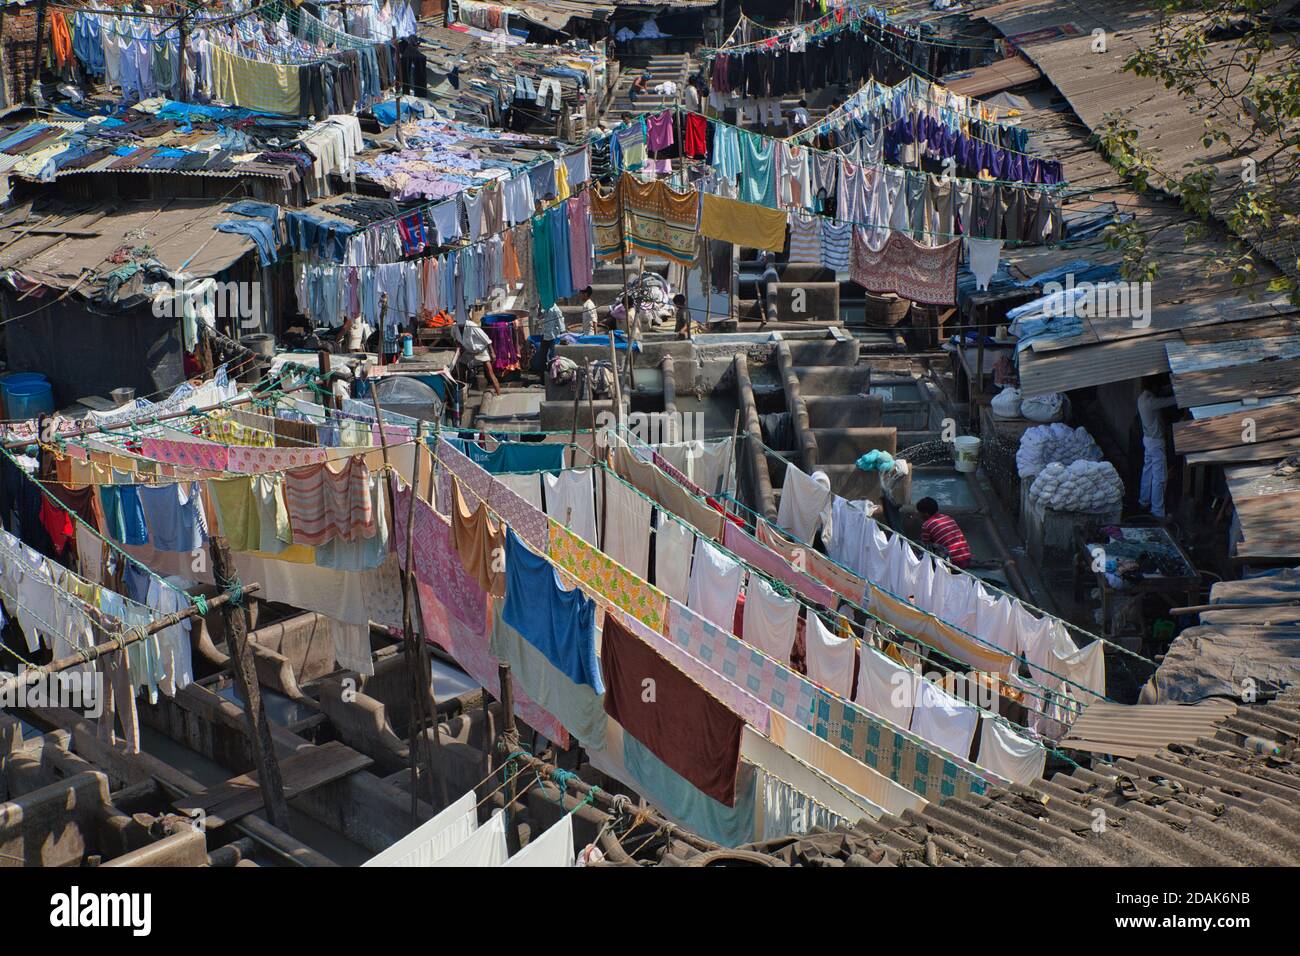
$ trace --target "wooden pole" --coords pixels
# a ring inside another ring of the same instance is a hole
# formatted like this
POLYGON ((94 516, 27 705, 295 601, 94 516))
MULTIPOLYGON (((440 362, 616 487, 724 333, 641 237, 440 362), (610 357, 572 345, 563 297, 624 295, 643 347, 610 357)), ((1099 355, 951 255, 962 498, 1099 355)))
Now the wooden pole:
MULTIPOLYGON (((435 766, 440 770, 446 765, 443 758, 441 739, 438 728, 436 695, 433 688, 431 670, 431 656, 422 629, 416 640, 416 653, 421 684, 421 697, 432 709, 430 724, 433 731, 431 749, 427 735, 422 741, 427 765, 432 773, 435 766), (433 753, 438 754, 435 763, 433 753)), ((411 589, 413 614, 419 621, 423 622, 419 592, 415 586, 412 572, 411 589)), ((440 772, 436 774, 439 795, 444 807, 449 804, 446 776, 440 772)), ((431 462, 428 492, 421 496, 423 501, 432 505, 434 473, 431 462)), ((418 469, 412 493, 419 493, 418 469)))
MULTIPOLYGON (((425 750, 425 764, 431 793, 434 774, 432 756, 427 747, 421 747, 422 729, 427 726, 435 736, 438 732, 436 721, 428 712, 428 682, 431 677, 424 668, 424 656, 415 636, 412 616, 414 503, 418 493, 418 486, 421 440, 416 445, 414 470, 408 503, 406 531, 406 567, 402 578, 404 655, 412 682, 412 703, 408 725, 408 763, 411 774, 411 812, 413 824, 418 822, 418 790, 417 755, 420 749, 425 750)), ((394 472, 391 464, 379 397, 373 386, 371 392, 386 474, 385 485, 390 514, 396 516, 396 502, 392 479, 394 472)))
MULTIPOLYGON (((499 663, 499 677, 504 729, 499 741, 499 748, 506 757, 520 750, 513 708, 513 695, 511 679, 511 669, 509 663, 499 663)), ((518 797, 518 777, 516 772, 510 769, 508 781, 508 796, 505 810, 506 834, 509 853, 513 856, 518 850, 518 828, 515 822, 515 807, 518 797)))
POLYGON ((178 20, 179 40, 179 54, 177 99, 181 102, 186 104, 189 100, 186 88, 188 71, 187 60, 188 34, 188 12, 178 20))
POLYGON ((318 351, 318 368, 321 381, 326 389, 326 394, 323 398, 321 404, 328 409, 334 409, 338 407, 334 396, 330 377, 332 373, 331 359, 328 351, 322 349, 318 351))
MULTIPOLYGON (((627 250, 623 179, 629 174, 623 173, 616 186, 619 203, 619 225, 621 256, 620 260, 623 284, 623 305, 625 312, 625 326, 628 343, 629 358, 628 365, 629 387, 635 389, 634 375, 632 367, 632 329, 633 313, 628 283, 627 250)), ((613 370, 616 381, 619 373, 616 361, 613 370)))
POLYGON ((42 70, 43 48, 46 17, 46 0, 39 0, 37 8, 37 15, 34 42, 34 68, 31 88, 28 92, 28 100, 33 105, 42 107, 45 103, 42 88, 41 74, 42 70))
MULTIPOLYGON (((573 410, 572 408, 573 419, 571 431, 570 446, 576 445, 576 435, 578 427, 578 415, 584 382, 578 375, 575 367, 574 397, 573 410)), ((590 384, 588 381, 585 386, 590 390, 590 384)))
MULTIPOLYGON (((48 664, 27 669, 0 682, 0 695, 14 692, 19 686, 30 683, 44 675, 57 673, 79 665, 92 662, 106 655, 123 649, 182 621, 199 615, 199 608, 192 606, 157 619, 144 628, 129 632, 124 636, 100 643, 78 653, 53 660, 48 664)), ((231 595, 223 593, 206 601, 209 610, 216 609, 228 603, 231 595)), ((255 593, 262 587, 255 583, 244 587, 243 594, 255 593)))
POLYGON ((613 386, 615 406, 616 426, 621 429, 623 418, 622 393, 618 373, 616 342, 613 331, 609 335, 609 346, 611 357, 613 386))
MULTIPOLYGON (((233 674, 244 702, 244 712, 255 763, 259 773, 259 784, 270 824, 290 834, 290 820, 281 777, 247 632, 247 623, 241 598, 240 606, 230 600, 221 604, 233 674)), ((226 539, 220 535, 209 538, 209 553, 213 566, 214 579, 218 588, 229 595, 238 579, 226 539)))
MULTIPOLYGON (((739 431, 740 411, 738 406, 734 416, 732 436, 732 443, 728 455, 727 465, 724 470, 722 478, 722 492, 727 495, 731 495, 732 489, 730 477, 736 457, 739 431)), ((730 500, 723 500, 724 511, 730 511, 730 500)))
POLYGON ((597 433, 596 418, 594 408, 594 383, 592 379, 590 359, 585 359, 584 363, 587 386, 587 402, 589 414, 591 440, 592 446, 589 455, 593 463, 598 460, 597 451, 597 433))
MULTIPOLYGON (((712 272, 711 249, 709 239, 701 234, 699 238, 702 248, 703 271, 701 277, 702 290, 704 291, 706 302, 706 317, 705 329, 707 333, 712 317, 712 286, 711 282, 712 272)), ((688 334, 688 338, 693 338, 693 334, 688 334)))

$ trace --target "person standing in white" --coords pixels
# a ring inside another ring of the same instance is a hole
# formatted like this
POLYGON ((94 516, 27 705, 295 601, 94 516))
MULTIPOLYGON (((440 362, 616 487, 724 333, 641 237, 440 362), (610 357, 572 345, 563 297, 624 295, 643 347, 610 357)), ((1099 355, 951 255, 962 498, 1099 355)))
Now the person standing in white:
POLYGON ((1158 518, 1165 518, 1165 492, 1167 477, 1167 464, 1164 425, 1161 414, 1161 409, 1176 406, 1176 399, 1172 397, 1160 397, 1157 393, 1160 387, 1159 377, 1147 377, 1143 382, 1137 405, 1143 433, 1144 458, 1139 491, 1139 507, 1150 508, 1151 514, 1158 518))
POLYGON ((591 335, 595 333, 597 328, 597 307, 593 300, 593 289, 589 286, 581 291, 582 299, 582 316, 581 335, 591 335))

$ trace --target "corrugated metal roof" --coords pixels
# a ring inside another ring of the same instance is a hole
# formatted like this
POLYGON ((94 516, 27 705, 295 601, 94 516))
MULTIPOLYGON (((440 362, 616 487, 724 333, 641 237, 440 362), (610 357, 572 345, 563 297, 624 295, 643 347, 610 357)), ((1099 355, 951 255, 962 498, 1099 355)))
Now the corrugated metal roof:
MULTIPOLYGON (((1240 158, 1220 143, 1203 144, 1207 114, 1192 112, 1189 101, 1179 91, 1167 89, 1158 79, 1141 77, 1123 69, 1127 59, 1150 40, 1159 12, 1155 4, 1147 6, 1122 0, 1099 0, 1086 5, 1062 4, 1046 0, 1014 0, 975 12, 1007 36, 1018 36, 1017 49, 1040 68, 1090 130, 1100 126, 1108 112, 1124 111, 1137 130, 1141 145, 1155 152, 1165 174, 1176 180, 1186 172, 1188 164, 1205 163, 1215 166, 1219 174, 1211 208, 1225 222, 1232 208, 1242 167, 1240 158), (1104 29, 1107 43, 1104 52, 1094 51, 1092 29, 1104 29), (1075 26, 1079 33, 1072 35, 1052 28, 1075 26)), ((1300 255, 1293 231, 1273 230, 1267 234, 1244 236, 1260 253, 1293 278, 1300 275, 1296 260, 1300 255)), ((1258 144, 1255 153, 1262 156, 1281 146, 1277 135, 1262 135, 1245 113, 1219 110, 1212 118, 1218 128, 1230 130, 1236 140, 1249 138, 1258 144)), ((1206 40, 1206 61, 1222 64, 1235 57, 1235 41, 1206 40)), ((1262 72, 1278 68, 1294 58, 1295 50, 1284 43, 1264 55, 1257 69, 1262 72)), ((1240 67, 1234 74, 1240 83, 1250 78, 1240 67)))
POLYGON ((56 288, 70 288, 82 281, 80 288, 86 291, 91 283, 81 279, 85 273, 104 274, 118 267, 110 259, 121 246, 151 246, 155 258, 173 272, 181 267, 194 276, 207 276, 218 273, 256 247, 248 236, 214 231, 215 224, 237 216, 223 212, 231 201, 172 199, 146 200, 123 200, 74 206, 56 204, 36 211, 33 218, 20 219, 0 230, 0 269, 15 269, 34 280, 56 288))
POLYGON ((1097 701, 1088 706, 1058 745, 1064 750, 1077 750, 1128 757, 1151 754, 1172 743, 1193 743, 1199 738, 1209 735, 1222 720, 1237 710, 1236 704, 1221 700, 1206 700, 1193 705, 1171 704, 1127 705, 1097 701))
POLYGON ((1300 866, 1300 765, 1293 760, 1295 739, 1300 732, 1300 697, 1294 689, 1268 704, 1240 708, 1193 743, 1174 743, 1155 752, 1060 773, 1035 785, 928 804, 923 810, 858 822, 853 828, 836 828, 824 843, 831 851, 812 854, 817 862, 840 867, 849 852, 865 855, 871 865, 946 866, 1300 866), (1256 741, 1276 741, 1280 754, 1257 752, 1256 741))
POLYGON ((994 63, 974 69, 956 79, 942 81, 949 91, 959 95, 979 97, 1005 90, 1037 80, 1042 75, 1038 68, 1022 57, 1012 56, 994 63))
POLYGON ((1042 352, 1028 349, 1019 353, 1019 368, 1021 389, 1024 395, 1031 396, 1071 390, 1167 372, 1166 344, 1177 339, 1178 332, 1167 332, 1144 337, 1084 345, 1077 348, 1042 352))

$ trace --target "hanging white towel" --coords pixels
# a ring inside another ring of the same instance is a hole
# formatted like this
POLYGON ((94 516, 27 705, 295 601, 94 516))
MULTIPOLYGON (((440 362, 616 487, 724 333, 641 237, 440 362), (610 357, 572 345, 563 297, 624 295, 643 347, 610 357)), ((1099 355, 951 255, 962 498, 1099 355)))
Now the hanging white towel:
POLYGON ((797 635, 797 620, 799 603, 796 599, 782 595, 760 576, 751 573, 747 587, 742 620, 743 641, 782 663, 789 663, 791 651, 797 635))
POLYGON ((1002 239, 978 239, 969 237, 965 239, 970 269, 975 278, 977 291, 987 290, 991 279, 998 269, 1000 252, 1003 244, 1002 239))
POLYGON ((898 545, 898 536, 891 537, 880 524, 873 519, 867 518, 863 541, 863 549, 860 560, 846 565, 868 581, 877 583, 884 587, 888 587, 888 577, 892 556, 898 545))
POLYGON ((494 479, 535 507, 539 511, 544 510, 541 486, 541 476, 537 474, 514 474, 504 473, 493 475, 494 479))
POLYGON ((374 670, 369 624, 352 624, 330 619, 329 624, 329 631, 334 649, 336 667, 353 671, 363 676, 373 676, 374 670))
POLYGON ((572 813, 565 813, 563 817, 502 865, 509 867, 574 867, 576 858, 573 836, 572 813))
POLYGON ((696 539, 695 551, 688 592, 687 606, 728 633, 733 633, 735 611, 744 570, 743 565, 732 559, 701 537, 696 539))
POLYGON ((508 858, 508 849, 506 840, 505 821, 502 810, 497 810, 488 823, 478 829, 431 865, 437 867, 495 867, 503 865, 508 858))
POLYGON ((932 593, 935 570, 933 556, 923 550, 915 548, 900 539, 901 546, 897 552, 901 558, 896 583, 899 589, 894 593, 916 607, 930 610, 935 608, 932 602, 932 593))
POLYGON ((1104 696, 1106 692, 1104 646, 1101 641, 1095 640, 1084 648, 1079 649, 1064 626, 1053 618, 1045 636, 1037 638, 1033 647, 1026 648, 1025 653, 1033 677, 1045 685, 1052 686, 1062 683, 1046 673, 1050 671, 1088 690, 1067 685, 1066 691, 1085 706, 1099 698, 1092 693, 1104 696))
POLYGON ((658 509, 655 546, 655 586, 678 602, 686 603, 688 596, 688 583, 690 578, 692 549, 694 545, 694 534, 684 525, 662 510, 658 509))
POLYGON ((829 517, 831 494, 829 479, 822 471, 810 476, 794 466, 787 466, 778 509, 777 523, 788 530, 805 543, 811 543, 824 517, 829 517))
POLYGON ((1028 785, 1042 777, 1046 756, 1045 748, 1033 740, 1016 732, 992 715, 986 713, 981 715, 981 736, 977 761, 978 765, 1014 783, 1028 785))
POLYGON ((923 739, 961 758, 968 758, 980 713, 979 709, 956 698, 931 681, 923 679, 918 682, 918 694, 912 717, 911 731, 923 739))
POLYGON ((869 712, 905 729, 910 727, 913 709, 917 694, 917 682, 923 679, 874 648, 863 647, 859 656, 858 683, 855 701, 869 712))
POLYGON ((945 567, 937 567, 932 583, 931 596, 937 607, 936 613, 950 624, 970 634, 978 634, 977 580, 966 574, 954 574, 945 567))
POLYGON ((869 536, 878 525, 870 517, 876 506, 868 500, 850 501, 835 495, 832 502, 832 521, 835 532, 828 546, 829 556, 839 564, 860 574, 865 562, 869 536))
POLYGON ((849 698, 853 682, 855 639, 838 637, 825 625, 817 614, 810 609, 806 613, 805 641, 808 677, 842 697, 849 698))
POLYGON ((448 807, 388 848, 361 865, 365 867, 428 867, 469 838, 478 829, 476 793, 471 790, 448 807))
POLYGON ((651 515, 653 506, 649 499, 608 473, 605 477, 605 492, 603 550, 611 558, 642 580, 648 579, 651 515))
POLYGON ((703 444, 698 457, 695 461, 693 480, 709 494, 730 493, 734 486, 735 457, 732 452, 733 438, 726 438, 721 440, 703 444))
POLYGON ((984 642, 997 646, 1014 657, 1021 653, 1019 632, 1015 625, 1015 605, 1007 595, 988 591, 983 585, 975 584, 976 625, 972 632, 984 642))
POLYGON ((546 514, 595 547, 599 547, 597 529, 592 469, 576 469, 561 472, 557 475, 544 474, 546 514))

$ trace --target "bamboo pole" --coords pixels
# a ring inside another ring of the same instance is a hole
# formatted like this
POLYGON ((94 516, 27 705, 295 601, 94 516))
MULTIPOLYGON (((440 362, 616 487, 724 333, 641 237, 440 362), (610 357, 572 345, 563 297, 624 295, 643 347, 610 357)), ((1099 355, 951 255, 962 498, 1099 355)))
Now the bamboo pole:
MULTIPOLYGON (((498 741, 498 747, 502 751, 501 756, 508 757, 511 753, 520 751, 513 708, 513 693, 511 677, 511 669, 508 663, 500 662, 499 669, 500 698, 503 710, 503 732, 498 741)), ((505 810, 505 817, 507 845, 511 856, 518 852, 519 848, 518 828, 516 824, 516 805, 518 798, 518 773, 511 768, 508 779, 508 795, 505 810)))
MULTIPOLYGON (((33 682, 42 676, 57 673, 82 664, 93 662, 106 655, 118 651, 183 621, 199 615, 199 608, 192 606, 186 609, 168 614, 150 623, 147 627, 129 632, 124 636, 100 643, 77 653, 53 660, 47 664, 29 668, 0 682, 0 696, 15 692, 19 686, 33 682)), ((221 607, 231 599, 227 592, 206 601, 209 610, 221 607)), ((260 591, 261 585, 254 583, 244 587, 243 593, 248 594, 260 591)))
POLYGON ((618 374, 618 366, 615 336, 612 331, 609 335, 609 347, 611 356, 613 385, 615 406, 616 426, 621 430, 623 422, 622 392, 618 374))
MULTIPOLYGON (((439 732, 435 721, 428 715, 425 677, 421 667, 422 657, 416 645, 411 610, 411 575, 414 563, 412 547, 413 537, 414 505, 418 490, 420 447, 424 442, 417 442, 414 474, 408 502, 406 533, 406 568, 402 576, 404 655, 412 683, 412 704, 408 721, 408 763, 411 774, 411 814, 413 824, 418 824, 418 779, 417 754, 420 748, 421 728, 427 724, 435 735, 439 732)), ((394 472, 390 459, 387 439, 383 424, 382 410, 376 388, 372 387, 371 392, 386 475, 385 485, 390 514, 396 516, 396 501, 392 479, 394 472)), ((434 772, 431 754, 426 750, 426 767, 431 789, 434 772)))
MULTIPOLYGON (((280 771, 247 631, 247 622, 243 607, 228 601, 221 604, 233 674, 244 702, 244 713, 253 754, 259 773, 259 783, 269 821, 280 830, 290 833, 290 821, 280 771)), ((223 592, 230 593, 237 584, 237 573, 225 538, 219 535, 209 538, 209 549, 215 582, 223 592)))

